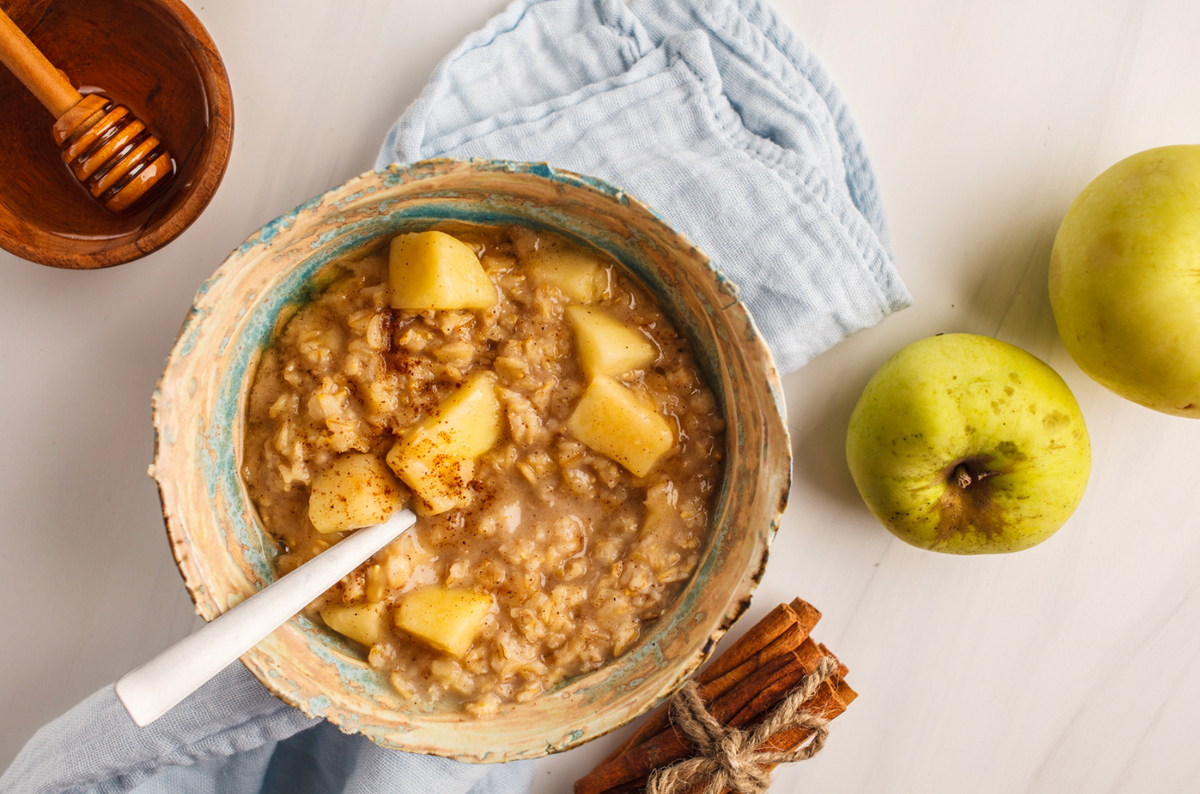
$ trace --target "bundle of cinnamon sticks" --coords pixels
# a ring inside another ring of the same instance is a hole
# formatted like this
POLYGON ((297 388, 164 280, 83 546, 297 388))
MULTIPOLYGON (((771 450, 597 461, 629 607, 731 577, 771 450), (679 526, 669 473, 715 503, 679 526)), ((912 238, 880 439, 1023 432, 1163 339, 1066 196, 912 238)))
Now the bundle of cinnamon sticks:
MULTIPOLYGON (((813 673, 822 658, 832 655, 824 645, 813 642, 809 634, 822 615, 811 605, 797 598, 789 604, 781 604, 696 675, 697 693, 711 715, 719 722, 732 727, 751 727, 765 717, 798 686, 804 677, 813 673)), ((574 794, 630 794, 643 791, 654 771, 693 756, 691 743, 672 724, 667 704, 659 708, 623 743, 592 772, 575 782, 574 794)), ((844 681, 847 670, 839 661, 836 673, 821 684, 815 695, 804 702, 804 711, 830 720, 843 712, 857 694, 844 681)), ((814 729, 792 727, 771 735, 759 750, 789 750, 808 741, 814 729)))

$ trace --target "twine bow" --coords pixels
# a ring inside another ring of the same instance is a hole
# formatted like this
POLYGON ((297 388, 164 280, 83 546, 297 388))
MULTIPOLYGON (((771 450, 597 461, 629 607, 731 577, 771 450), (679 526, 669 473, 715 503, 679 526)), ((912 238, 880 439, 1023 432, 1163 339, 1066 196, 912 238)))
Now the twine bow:
POLYGON ((723 726, 708 711, 698 695, 696 683, 688 682, 671 703, 672 718, 676 726, 694 745, 697 756, 656 771, 649 779, 645 794, 685 794, 701 783, 706 783, 702 794, 720 794, 726 790, 746 794, 765 794, 770 782, 770 771, 776 764, 805 760, 815 755, 823 748, 828 732, 828 719, 803 711, 803 704, 815 694, 819 686, 836 672, 837 662, 827 655, 820 660, 814 672, 804 677, 796 688, 752 731, 723 726), (796 727, 814 731, 808 741, 790 750, 758 750, 770 737, 782 730, 796 727))

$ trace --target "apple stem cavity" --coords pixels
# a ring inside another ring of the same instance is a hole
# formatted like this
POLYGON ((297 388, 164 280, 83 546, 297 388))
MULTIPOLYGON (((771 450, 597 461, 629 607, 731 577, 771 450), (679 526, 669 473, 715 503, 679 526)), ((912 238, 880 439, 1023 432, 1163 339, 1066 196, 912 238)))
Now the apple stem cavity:
POLYGON ((962 460, 953 465, 945 476, 948 487, 941 500, 940 509, 941 514, 936 533, 937 543, 949 541, 957 536, 976 533, 987 541, 1002 536, 1004 529, 1004 520, 992 501, 992 483, 985 480, 1004 471, 989 468, 991 461, 987 456, 977 456, 962 460))
POLYGON ((996 473, 980 465, 973 467, 970 466, 971 461, 962 461, 955 466, 951 473, 951 478, 958 487, 965 490, 973 484, 982 480, 996 473))

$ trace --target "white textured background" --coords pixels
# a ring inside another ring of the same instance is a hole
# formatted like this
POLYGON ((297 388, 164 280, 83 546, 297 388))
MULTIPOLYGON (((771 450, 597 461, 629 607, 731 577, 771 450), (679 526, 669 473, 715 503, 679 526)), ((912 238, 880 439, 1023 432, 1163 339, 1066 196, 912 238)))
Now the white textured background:
MULTIPOLYGON (((1196 792, 1200 782, 1200 513, 1196 508, 1200 423, 1155 414, 1105 392, 1076 368, 1057 337, 1046 294, 1047 260, 1056 225, 1076 192, 1108 165, 1145 147, 1200 141, 1200 7, 1196 0, 913 0, 777 0, 776 7, 827 66, 849 100, 879 172, 899 267, 916 306, 849 340, 785 380, 797 463, 791 502, 749 620, 799 594, 827 615, 815 633, 847 663, 860 698, 835 724, 827 750, 812 762, 778 773, 772 792, 1157 792, 1196 792), (1040 547, 1012 556, 961 559, 921 552, 892 539, 861 505, 844 463, 844 432, 853 403, 872 371, 903 344, 943 330, 996 335, 1045 359, 1065 377, 1082 405, 1092 437, 1095 467, 1084 503, 1062 531, 1040 547)), ((224 183, 206 213, 177 242, 143 260, 102 272, 60 272, 0 253, 0 636, 0 763, 4 768, 36 728, 193 629, 197 622, 165 542, 155 489, 145 472, 153 451, 149 396, 197 286, 251 230, 304 200, 370 167, 383 134, 447 51, 504 6, 503 0, 322 2, 315 0, 210 1, 191 4, 218 44, 232 78, 236 116, 234 152, 224 183)), ((541 762, 535 794, 563 791, 614 744, 611 738, 541 762)))

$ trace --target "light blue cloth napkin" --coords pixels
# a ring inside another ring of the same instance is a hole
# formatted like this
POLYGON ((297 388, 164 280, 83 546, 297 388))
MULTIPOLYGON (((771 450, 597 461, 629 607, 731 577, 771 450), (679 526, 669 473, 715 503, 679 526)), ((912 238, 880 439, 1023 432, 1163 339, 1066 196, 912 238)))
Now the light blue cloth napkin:
MULTIPOLYGON (((834 85, 808 49, 759 0, 635 0, 630 8, 618 0, 520 0, 449 55, 387 136, 376 166, 440 156, 501 158, 538 161, 608 180, 643 200, 701 247, 737 285, 784 372, 791 371, 850 334, 909 304, 909 297, 892 266, 878 188, 854 125, 834 85)), ((532 762, 480 767, 381 749, 360 736, 349 736, 274 699, 240 664, 235 664, 150 728, 137 729, 108 686, 38 732, 0 779, 3 794, 115 793, 254 794, 337 792, 372 794, 522 794, 532 785, 532 762)))

